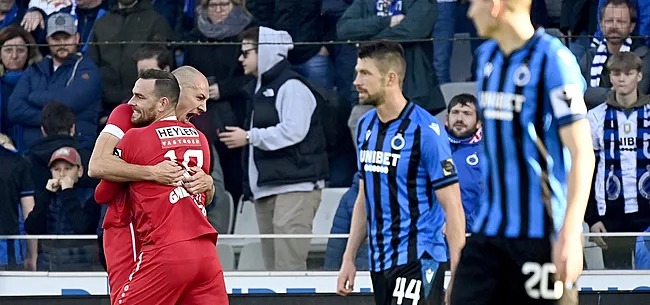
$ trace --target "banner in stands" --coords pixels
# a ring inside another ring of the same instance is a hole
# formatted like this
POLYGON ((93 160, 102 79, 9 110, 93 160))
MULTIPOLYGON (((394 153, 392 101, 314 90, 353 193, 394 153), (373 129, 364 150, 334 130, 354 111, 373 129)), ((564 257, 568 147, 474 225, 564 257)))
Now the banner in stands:
MULTIPOLYGON (((99 272, 78 273, 14 272, 0 272, 0 296, 72 295, 108 295, 108 286, 106 274, 99 272)), ((232 294, 285 293, 293 294, 310 293, 334 293, 336 288, 337 272, 226 272, 226 284, 228 292, 232 294)), ((615 273, 592 271, 583 275, 580 280, 580 290, 585 291, 629 291, 650 290, 650 272, 634 272, 624 271, 615 273)), ((359 272, 355 284, 355 292, 372 292, 369 272, 359 272)), ((445 283, 450 279, 447 275, 445 283)))

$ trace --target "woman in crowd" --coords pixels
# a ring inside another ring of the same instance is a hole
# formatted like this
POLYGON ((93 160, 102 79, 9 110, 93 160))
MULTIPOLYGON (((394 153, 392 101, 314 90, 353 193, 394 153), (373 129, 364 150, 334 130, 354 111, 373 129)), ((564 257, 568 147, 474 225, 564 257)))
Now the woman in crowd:
POLYGON ((16 84, 26 68, 30 65, 40 61, 42 57, 37 47, 33 45, 35 41, 31 34, 21 27, 14 25, 10 25, 0 31, 0 59, 1 63, 0 68, 0 132, 8 135, 12 137, 17 150, 22 151, 26 148, 20 137, 15 137, 14 134, 22 134, 20 125, 12 125, 7 116, 7 104, 16 84), (31 47, 26 45, 31 43, 31 47))
MULTIPOLYGON (((245 83, 254 79, 249 76, 244 76, 242 66, 237 60, 241 53, 239 45, 190 45, 185 48, 184 64, 192 66, 207 76, 210 83, 210 96, 207 115, 196 117, 193 121, 204 133, 215 147, 219 155, 225 179, 225 188, 233 197, 236 202, 242 192, 242 186, 241 149, 227 149, 221 142, 216 140, 216 134, 219 130, 223 131, 225 126, 238 126, 244 128, 243 124, 245 117, 245 98, 239 90, 245 83)), ((237 42, 239 34, 244 30, 255 25, 252 16, 245 8, 242 0, 202 0, 200 5, 197 9, 196 25, 194 29, 189 32, 185 40, 190 41, 213 42, 237 42)))

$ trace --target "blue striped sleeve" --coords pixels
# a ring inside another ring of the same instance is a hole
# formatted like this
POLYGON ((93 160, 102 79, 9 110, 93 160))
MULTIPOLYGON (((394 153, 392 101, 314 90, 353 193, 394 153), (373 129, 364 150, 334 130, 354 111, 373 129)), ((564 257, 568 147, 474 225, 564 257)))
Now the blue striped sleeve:
POLYGON ((422 129, 421 143, 422 161, 424 165, 430 181, 434 190, 436 190, 458 182, 457 172, 452 157, 447 134, 443 126, 433 117, 428 126, 423 124, 418 127, 422 129))
POLYGON ((586 82, 582 75, 575 56, 557 39, 553 39, 550 43, 547 55, 546 68, 546 75, 543 76, 550 101, 553 111, 553 116, 557 120, 560 127, 565 126, 586 117, 587 109, 584 99, 584 94, 586 90, 586 82))

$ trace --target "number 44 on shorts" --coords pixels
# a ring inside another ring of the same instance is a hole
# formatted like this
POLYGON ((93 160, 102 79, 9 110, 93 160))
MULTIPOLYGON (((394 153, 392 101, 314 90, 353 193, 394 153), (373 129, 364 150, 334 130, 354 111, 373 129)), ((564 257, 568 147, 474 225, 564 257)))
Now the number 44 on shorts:
POLYGON ((410 279, 408 286, 406 284, 409 279, 402 277, 398 277, 396 280, 395 288, 393 292, 393 297, 397 298, 397 305, 401 305, 404 299, 408 299, 412 301, 411 305, 417 305, 420 298, 420 293, 422 281, 414 279, 410 279))

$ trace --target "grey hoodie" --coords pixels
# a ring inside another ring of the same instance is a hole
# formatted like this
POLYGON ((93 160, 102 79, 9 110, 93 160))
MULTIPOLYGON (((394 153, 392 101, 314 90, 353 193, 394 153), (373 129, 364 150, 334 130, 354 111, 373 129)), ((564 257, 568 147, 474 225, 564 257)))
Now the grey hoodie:
MULTIPOLYGON (((248 132, 250 139, 250 145, 259 149, 269 151, 279 150, 299 143, 304 139, 309 130, 311 119, 317 105, 316 99, 308 87, 298 80, 292 79, 283 84, 278 90, 276 100, 276 109, 279 115, 280 123, 274 126, 266 128, 251 128, 248 132)), ((293 49, 293 42, 291 36, 285 31, 279 31, 264 27, 259 27, 258 62, 258 74, 255 92, 257 93, 261 85, 261 75, 286 58, 289 50, 293 49)), ((259 175, 258 170, 253 158, 252 147, 249 156, 249 178, 250 188, 254 199, 291 192, 306 192, 314 190, 314 183, 308 182, 277 186, 265 186, 259 187, 257 183, 259 175)), ((324 180, 317 182, 319 188, 324 188, 324 180)))

